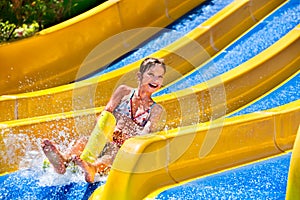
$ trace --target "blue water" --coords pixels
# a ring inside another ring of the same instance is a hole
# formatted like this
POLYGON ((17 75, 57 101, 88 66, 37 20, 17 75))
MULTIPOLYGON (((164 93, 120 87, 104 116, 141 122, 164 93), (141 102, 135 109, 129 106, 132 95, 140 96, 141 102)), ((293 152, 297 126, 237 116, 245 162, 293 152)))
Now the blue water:
MULTIPOLYGON (((67 184, 57 185, 41 185, 42 180, 40 180, 43 172, 35 170, 28 169, 26 170, 20 170, 14 173, 11 173, 0 177, 0 199, 10 200, 17 199, 24 200, 22 199, 53 200, 66 200, 70 199, 87 200, 96 188, 97 189, 104 182, 98 182, 93 184, 89 184, 83 181, 81 182, 71 182, 67 184)), ((47 178, 51 179, 50 174, 47 178)), ((53 174, 53 176, 58 176, 62 176, 53 174)))
POLYGON ((266 110, 280 106, 297 100, 300 99, 300 73, 297 73, 293 78, 281 86, 264 97, 253 103, 241 110, 228 117, 231 117, 249 113, 266 110))
POLYGON ((284 154, 284 155, 241 167, 195 180, 182 185, 167 190, 160 193, 155 199, 158 200, 206 200, 225 199, 223 200, 232 199, 247 199, 264 200, 268 199, 273 200, 284 200, 286 190, 291 153, 284 154))
POLYGON ((101 65, 99 72, 92 75, 92 77, 99 76, 102 74, 115 70, 134 62, 143 58, 159 50, 175 41, 186 34, 191 31, 198 26, 218 12, 226 6, 230 4, 234 0, 211 0, 207 1, 189 12, 177 20, 173 23, 162 30, 162 31, 155 35, 143 44, 136 48, 134 51, 130 52, 110 65, 103 68, 101 65))
POLYGON ((266 18, 239 39, 232 44, 210 61, 183 78, 166 87, 155 94, 154 96, 158 96, 190 87, 209 80, 230 70, 238 66, 269 47, 285 35, 300 23, 300 7, 299 0, 291 0, 275 12, 266 18))

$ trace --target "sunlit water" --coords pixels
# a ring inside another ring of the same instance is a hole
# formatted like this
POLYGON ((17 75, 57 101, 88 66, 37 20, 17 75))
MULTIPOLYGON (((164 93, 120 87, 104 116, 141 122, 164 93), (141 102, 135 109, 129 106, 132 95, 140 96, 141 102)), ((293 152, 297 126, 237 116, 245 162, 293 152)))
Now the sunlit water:
POLYGON ((159 200, 188 200, 186 199, 195 200, 218 199, 256 199, 267 200, 265 199, 280 200, 284 200, 285 198, 286 185, 288 174, 291 153, 266 160, 261 162, 248 165, 213 175, 202 178, 200 178, 162 192, 154 199, 159 200))
POLYGON ((42 199, 44 200, 49 199, 74 199, 87 200, 94 190, 101 185, 107 180, 99 178, 97 183, 93 184, 89 184, 85 182, 81 173, 74 173, 68 170, 65 175, 59 175, 51 169, 47 169, 47 172, 40 169, 31 168, 33 169, 24 169, 8 175, 0 176, 0 199, 34 199, 38 200, 42 199))
POLYGON ((20 169, 16 172, 0 176, 0 199, 44 199, 79 199, 83 200, 89 197, 95 189, 106 182, 107 176, 101 176, 97 174, 95 178, 96 183, 92 184, 88 184, 85 180, 83 171, 79 167, 72 165, 68 166, 66 173, 62 175, 56 173, 52 167, 44 167, 43 163, 45 158, 40 152, 28 150, 20 163, 20 169))

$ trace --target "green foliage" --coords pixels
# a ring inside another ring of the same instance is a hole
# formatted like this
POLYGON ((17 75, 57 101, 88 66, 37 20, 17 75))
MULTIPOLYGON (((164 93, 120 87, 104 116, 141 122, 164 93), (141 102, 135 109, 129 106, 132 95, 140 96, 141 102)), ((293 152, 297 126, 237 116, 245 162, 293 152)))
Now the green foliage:
POLYGON ((0 43, 14 40, 34 35, 37 32, 43 29, 54 25, 77 15, 105 1, 93 0, 0 0, 0 43))
POLYGON ((7 20, 4 24, 4 22, 0 22, 0 37, 3 42, 9 41, 10 40, 14 40, 19 38, 28 37, 33 35, 39 30, 39 26, 37 22, 34 22, 31 24, 30 25, 24 24, 23 25, 18 27, 14 24, 10 24, 7 20))
POLYGON ((14 24, 10 24, 9 21, 4 22, 0 22, 0 41, 8 41, 11 37, 13 33, 16 28, 16 25, 14 24))

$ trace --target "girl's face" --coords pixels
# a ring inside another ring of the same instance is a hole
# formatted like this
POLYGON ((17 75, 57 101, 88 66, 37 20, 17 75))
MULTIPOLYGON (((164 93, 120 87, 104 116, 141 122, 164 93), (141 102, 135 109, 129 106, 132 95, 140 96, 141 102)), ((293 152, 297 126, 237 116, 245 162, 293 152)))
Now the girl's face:
POLYGON ((140 87, 142 87, 151 93, 152 93, 158 90, 162 87, 163 81, 163 77, 165 73, 164 69, 161 65, 157 64, 151 67, 146 71, 142 74, 139 74, 140 79, 140 87))

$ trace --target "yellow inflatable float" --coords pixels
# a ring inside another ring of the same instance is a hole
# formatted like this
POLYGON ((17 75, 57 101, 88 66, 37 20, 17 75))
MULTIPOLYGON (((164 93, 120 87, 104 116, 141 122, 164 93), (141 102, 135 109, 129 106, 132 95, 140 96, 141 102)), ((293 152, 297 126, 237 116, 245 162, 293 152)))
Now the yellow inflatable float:
POLYGON ((85 147, 85 148, 80 157, 82 159, 89 162, 93 163, 97 158, 100 154, 104 147, 107 141, 112 141, 112 135, 116 124, 116 120, 113 114, 109 112, 104 110, 100 115, 98 119, 97 123, 89 138, 88 142, 85 147))

